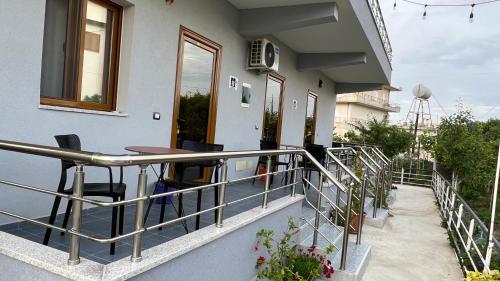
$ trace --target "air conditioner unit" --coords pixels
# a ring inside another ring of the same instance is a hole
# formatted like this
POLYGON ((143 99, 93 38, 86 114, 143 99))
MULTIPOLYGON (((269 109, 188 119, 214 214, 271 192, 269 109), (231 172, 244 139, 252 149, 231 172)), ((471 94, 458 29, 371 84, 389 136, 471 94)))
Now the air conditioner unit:
POLYGON ((279 56, 280 50, 278 46, 266 39, 258 39, 251 42, 249 52, 248 70, 249 69, 257 70, 263 72, 277 72, 279 65, 279 56))

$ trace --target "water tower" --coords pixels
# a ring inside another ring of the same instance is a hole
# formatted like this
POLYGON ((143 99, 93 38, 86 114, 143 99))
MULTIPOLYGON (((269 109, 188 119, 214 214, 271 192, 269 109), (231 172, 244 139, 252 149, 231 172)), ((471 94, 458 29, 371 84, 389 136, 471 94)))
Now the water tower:
MULTIPOLYGON (((414 97, 411 106, 407 115, 405 123, 414 125, 414 129, 412 126, 416 140, 418 135, 418 131, 424 128, 428 128, 432 126, 432 119, 429 102, 429 99, 432 95, 432 91, 428 88, 421 84, 417 84, 413 89, 413 93, 414 97)), ((414 146, 411 153, 414 153, 414 146)))

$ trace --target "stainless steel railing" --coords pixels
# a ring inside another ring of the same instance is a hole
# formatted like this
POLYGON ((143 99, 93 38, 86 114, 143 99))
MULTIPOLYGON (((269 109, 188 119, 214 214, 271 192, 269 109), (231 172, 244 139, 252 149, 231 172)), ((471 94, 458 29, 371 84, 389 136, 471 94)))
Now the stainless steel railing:
MULTIPOLYGON (((464 270, 472 270, 476 271, 481 270, 486 272, 490 272, 490 262, 487 258, 488 254, 488 247, 484 248, 484 241, 489 232, 486 226, 474 211, 443 176, 438 172, 434 170, 432 180, 432 185, 440 210, 442 218, 446 221, 446 225, 452 241, 455 245, 455 249, 458 257, 464 270)), ((490 250, 495 250, 498 254, 500 251, 500 243, 494 236, 492 240, 494 247, 490 250)))
MULTIPOLYGON (((316 241, 319 233, 319 218, 321 214, 321 198, 325 197, 322 191, 323 179, 329 182, 342 192, 352 194, 352 190, 343 184, 305 150, 301 149, 289 150, 243 151, 175 154, 165 155, 113 155, 90 152, 77 151, 47 146, 0 140, 0 150, 11 151, 21 153, 73 161, 77 164, 74 176, 73 194, 69 195, 52 191, 47 188, 36 187, 0 179, 0 183, 8 187, 18 188, 64 198, 73 201, 72 225, 70 229, 66 229, 4 210, 0 210, 0 214, 5 215, 70 234, 71 235, 68 264, 77 265, 80 261, 80 237, 99 243, 111 243, 133 236, 132 263, 141 261, 143 233, 199 215, 217 210, 216 227, 223 227, 223 212, 225 207, 259 196, 263 197, 262 208, 267 208, 268 200, 268 194, 286 188, 290 188, 290 196, 295 196, 297 184, 307 184, 312 186, 312 182, 298 181, 299 172, 304 168, 299 167, 299 158, 306 159, 318 170, 321 176, 320 184, 317 190, 319 199, 315 207, 316 217, 314 225, 316 241), (218 182, 200 186, 150 195, 146 194, 147 175, 146 171, 147 165, 175 162, 198 161, 201 160, 218 160, 222 161, 221 176, 218 182), (137 193, 135 198, 113 202, 108 202, 82 197, 85 165, 122 166, 139 166, 137 193), (144 226, 144 208, 145 202, 156 198, 215 187, 219 187, 219 197, 216 206, 148 227, 144 226), (136 204, 135 226, 133 231, 110 238, 98 238, 82 233, 80 228, 83 202, 102 207, 111 207, 136 204), (228 179, 228 159, 244 157, 266 157, 266 173, 237 179, 228 179), (228 185, 264 176, 266 178, 263 192, 230 201, 225 200, 225 191, 228 185), (292 167, 279 171, 271 171, 271 156, 288 155, 293 160, 292 167), (291 172, 291 183, 270 189, 270 176, 291 172)), ((341 268, 345 270, 347 254, 348 230, 343 234, 344 244, 341 260, 341 268)), ((346 225, 348 225, 350 211, 350 200, 348 200, 345 216, 346 225)), ((339 209, 339 206, 330 201, 333 207, 339 209)))

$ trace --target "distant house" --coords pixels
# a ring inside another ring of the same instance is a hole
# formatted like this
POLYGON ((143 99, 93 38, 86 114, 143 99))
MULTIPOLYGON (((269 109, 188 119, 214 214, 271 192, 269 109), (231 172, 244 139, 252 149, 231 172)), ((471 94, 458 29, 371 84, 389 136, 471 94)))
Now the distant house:
POLYGON ((387 119, 389 114, 395 112, 400 112, 400 105, 395 105, 390 103, 390 93, 393 92, 400 91, 400 89, 390 86, 386 86, 379 90, 367 91, 342 94, 337 96, 334 133, 337 135, 342 136, 348 131, 353 129, 353 125, 359 122, 363 123, 373 119, 380 121, 387 119))

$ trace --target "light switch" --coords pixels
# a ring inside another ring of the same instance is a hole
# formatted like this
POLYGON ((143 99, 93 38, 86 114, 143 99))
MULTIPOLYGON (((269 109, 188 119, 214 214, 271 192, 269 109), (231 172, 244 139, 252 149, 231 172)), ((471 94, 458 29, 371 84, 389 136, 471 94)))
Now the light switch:
POLYGON ((159 112, 154 112, 153 115, 153 119, 156 120, 160 120, 161 116, 159 112))

